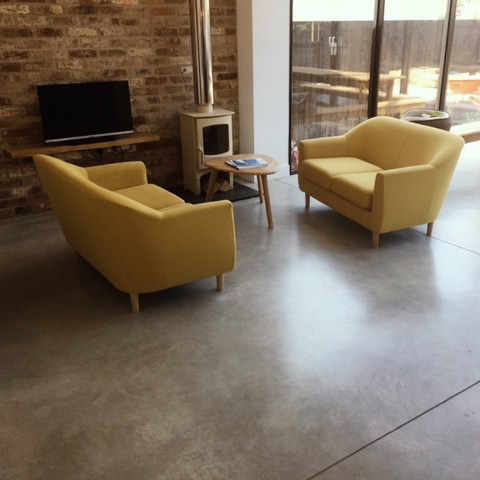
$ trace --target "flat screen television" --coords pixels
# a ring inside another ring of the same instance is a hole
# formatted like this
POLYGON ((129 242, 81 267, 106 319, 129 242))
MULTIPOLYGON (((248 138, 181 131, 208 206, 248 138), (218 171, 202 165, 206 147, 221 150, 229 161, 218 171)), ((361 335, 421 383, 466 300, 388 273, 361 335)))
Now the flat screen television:
POLYGON ((52 142, 86 143, 98 141, 102 137, 113 137, 133 133, 133 125, 128 81, 124 80, 111 81, 42 85, 38 85, 37 89, 44 139, 47 143, 52 142))

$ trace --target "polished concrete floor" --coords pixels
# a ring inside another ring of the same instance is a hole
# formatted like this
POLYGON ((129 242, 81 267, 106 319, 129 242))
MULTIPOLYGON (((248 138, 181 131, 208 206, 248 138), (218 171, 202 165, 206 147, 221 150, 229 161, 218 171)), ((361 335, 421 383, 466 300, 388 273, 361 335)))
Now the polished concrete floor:
POLYGON ((307 214, 294 177, 270 180, 275 230, 267 230, 264 208, 255 198, 235 203, 238 249, 237 268, 226 276, 225 292, 215 292, 215 278, 141 297, 141 313, 131 315, 128 296, 117 291, 68 248, 51 213, 0 222, 0 479, 94 480, 472 480, 480 478, 480 146, 466 145, 447 199, 431 238, 424 236, 425 226, 381 236, 379 250, 370 249, 370 233, 315 201, 307 214))

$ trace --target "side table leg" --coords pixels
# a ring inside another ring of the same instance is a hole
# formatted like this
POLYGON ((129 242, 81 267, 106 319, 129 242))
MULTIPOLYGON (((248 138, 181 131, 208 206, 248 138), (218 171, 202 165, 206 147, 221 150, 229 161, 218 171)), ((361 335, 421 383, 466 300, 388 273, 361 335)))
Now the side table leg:
POLYGON ((257 175, 257 179, 259 195, 259 199, 260 203, 263 203, 264 194, 261 180, 262 176, 261 175, 257 175))
POLYGON ((268 227, 269 229, 273 229, 273 221, 271 207, 269 192, 267 175, 262 175, 261 178, 262 187, 263 191, 263 195, 265 200, 265 204, 268 222, 268 227))
POLYGON ((206 198, 206 202, 208 202, 212 201, 214 192, 215 184, 217 180, 218 175, 218 171, 213 169, 210 169, 210 174, 209 181, 207 189, 206 198))

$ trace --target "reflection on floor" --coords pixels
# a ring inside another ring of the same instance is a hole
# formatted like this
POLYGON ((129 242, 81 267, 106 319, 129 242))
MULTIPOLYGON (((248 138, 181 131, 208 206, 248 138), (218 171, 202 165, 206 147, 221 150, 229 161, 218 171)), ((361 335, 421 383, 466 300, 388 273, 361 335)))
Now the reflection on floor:
POLYGON ((141 297, 141 314, 130 314, 128 296, 117 291, 68 248, 50 212, 0 223, 0 422, 0 462, 3 479, 228 480, 471 480, 480 477, 480 382, 480 210, 480 147, 469 143, 464 152, 432 238, 424 236, 424 226, 383 235, 379 250, 370 248, 370 233, 315 201, 307 214, 294 177, 269 181, 275 229, 266 228, 265 211, 256 198, 234 203, 239 258, 234 272, 226 276, 224 293, 215 292, 215 278, 141 297))

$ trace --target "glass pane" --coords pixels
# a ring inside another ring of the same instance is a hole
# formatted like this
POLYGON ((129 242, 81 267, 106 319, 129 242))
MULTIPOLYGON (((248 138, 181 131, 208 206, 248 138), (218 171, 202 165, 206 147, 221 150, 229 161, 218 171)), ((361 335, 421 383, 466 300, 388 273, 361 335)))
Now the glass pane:
POLYGON ((457 12, 450 63, 449 77, 446 95, 446 109, 450 114, 453 125, 475 122, 480 122, 480 0, 457 0, 457 12))
POLYGON ((220 123, 219 124, 207 126, 203 127, 203 144, 204 154, 208 156, 213 156, 228 152, 230 150, 229 139, 229 125, 220 123))
POLYGON ((338 0, 334 2, 323 0, 292 0, 292 85, 291 108, 291 173, 297 172, 296 147, 299 141, 306 138, 337 135, 344 133, 367 117, 368 89, 372 32, 375 8, 375 0, 338 0))
POLYGON ((447 0, 386 0, 385 6, 384 25, 381 50, 379 86, 377 109, 377 114, 392 116, 400 118, 409 110, 423 109, 435 109, 437 104, 439 81, 439 68, 441 60, 442 46, 447 10, 447 0))

